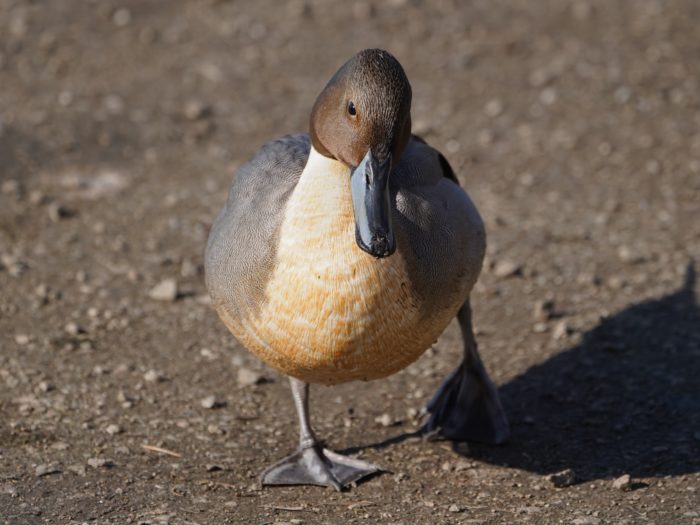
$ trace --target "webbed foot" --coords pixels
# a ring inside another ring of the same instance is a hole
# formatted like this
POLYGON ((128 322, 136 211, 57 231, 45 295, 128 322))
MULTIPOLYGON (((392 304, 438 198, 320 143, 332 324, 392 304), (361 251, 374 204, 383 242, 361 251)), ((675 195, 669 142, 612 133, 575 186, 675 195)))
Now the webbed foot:
POLYGON ((457 441, 474 441, 492 444, 500 444, 506 441, 510 435, 509 425, 496 387, 490 379, 480 359, 472 327, 470 306, 468 300, 460 310, 457 315, 464 338, 464 357, 460 366, 445 379, 422 413, 430 417, 421 430, 427 437, 438 436, 457 441))
POLYGON ((382 470, 375 465, 358 459, 344 456, 324 448, 318 445, 301 449, 271 466, 262 473, 261 480, 262 485, 315 485, 331 487, 338 491, 355 481, 382 470))

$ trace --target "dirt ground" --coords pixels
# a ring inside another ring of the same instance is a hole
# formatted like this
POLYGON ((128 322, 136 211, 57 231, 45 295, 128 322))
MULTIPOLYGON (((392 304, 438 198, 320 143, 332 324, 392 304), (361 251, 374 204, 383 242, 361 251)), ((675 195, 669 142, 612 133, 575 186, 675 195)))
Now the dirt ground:
POLYGON ((695 0, 563 1, 310 1, 0 0, 0 515, 3 523, 280 524, 514 524, 700 524, 700 317, 698 271, 700 247, 700 6, 695 0), (234 171, 266 140, 307 128, 308 113, 317 93, 342 61, 364 47, 383 47, 397 55, 413 84, 413 129, 445 153, 486 220, 489 236, 488 261, 473 297, 477 336, 486 365, 500 387, 512 427, 512 440, 502 448, 414 439, 415 413, 460 358, 459 332, 454 325, 420 361, 387 380, 312 389, 313 424, 329 445, 380 464, 388 471, 342 493, 313 487, 259 489, 256 478, 263 467, 293 450, 298 432, 286 381, 239 347, 209 307, 203 283, 202 256, 209 227, 224 201, 234 171))

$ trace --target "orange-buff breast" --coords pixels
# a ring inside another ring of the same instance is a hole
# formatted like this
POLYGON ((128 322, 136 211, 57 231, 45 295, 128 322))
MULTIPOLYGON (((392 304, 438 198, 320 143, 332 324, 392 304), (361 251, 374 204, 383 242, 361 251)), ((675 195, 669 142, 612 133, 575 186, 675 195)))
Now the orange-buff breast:
POLYGON ((286 374, 311 383, 331 384, 360 379, 365 380, 387 376, 403 368, 418 358, 437 338, 455 312, 437 312, 433 315, 425 315, 411 287, 400 245, 395 254, 385 259, 376 259, 362 251, 356 244, 348 169, 340 163, 321 156, 312 150, 311 157, 287 205, 279 237, 275 267, 265 289, 265 302, 256 314, 246 319, 234 319, 220 308, 219 314, 239 341, 266 362, 286 374))

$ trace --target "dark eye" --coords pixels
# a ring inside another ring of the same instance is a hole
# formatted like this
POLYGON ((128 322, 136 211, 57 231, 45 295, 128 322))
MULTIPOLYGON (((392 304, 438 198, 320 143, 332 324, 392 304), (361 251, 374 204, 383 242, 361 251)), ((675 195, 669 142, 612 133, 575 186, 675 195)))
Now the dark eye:
POLYGON ((348 113, 352 116, 355 116, 356 114, 356 109, 354 104, 351 100, 348 104, 347 109, 348 113))

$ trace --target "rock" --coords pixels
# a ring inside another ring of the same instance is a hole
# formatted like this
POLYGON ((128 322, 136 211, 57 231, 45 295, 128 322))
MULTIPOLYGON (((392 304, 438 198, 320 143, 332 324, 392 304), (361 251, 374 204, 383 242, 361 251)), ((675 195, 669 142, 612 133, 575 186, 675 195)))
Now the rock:
POLYGON ((80 464, 75 464, 67 467, 67 470, 74 473, 79 476, 85 476, 86 474, 86 469, 84 465, 80 464))
POLYGON ((555 487, 560 488, 568 487, 574 484, 576 480, 575 472, 571 469, 567 469, 556 473, 552 474, 548 476, 548 479, 555 487))
POLYGON ((558 340, 565 339, 572 331, 567 322, 563 320, 557 323, 552 333, 552 339, 558 340))
POLYGON ((52 202, 47 208, 47 210, 49 217, 52 222, 58 222, 63 219, 71 217, 73 214, 73 212, 61 204, 57 202, 52 202))
POLYGON ((546 321, 551 319, 554 315, 555 306, 554 301, 550 300, 540 300, 535 302, 533 309, 533 318, 537 321, 546 321))
POLYGON ((119 425, 115 424, 111 424, 106 427, 105 431, 109 434, 111 435, 115 435, 120 433, 123 431, 121 427, 119 425))
POLYGON ((124 27, 128 25, 131 21, 131 13, 128 9, 124 8, 118 8, 114 13, 112 17, 113 23, 118 27, 124 27))
POLYGON ((380 423, 382 426, 387 427, 391 426, 393 423, 393 418, 387 413, 385 413, 380 416, 375 418, 375 422, 380 423))
POLYGON ((189 120, 198 120, 203 118, 207 116, 210 112, 210 108, 201 100, 194 99, 187 101, 183 109, 183 113, 185 117, 189 120))
POLYGON ((591 516, 580 517, 576 518, 572 521, 572 525, 598 525, 602 522, 599 518, 591 516))
POLYGON ((204 408, 208 409, 212 409, 221 407, 225 403, 219 402, 213 394, 204 398, 200 401, 200 405, 204 408))
POLYGON ((115 465, 110 459, 102 458, 90 458, 87 460, 87 464, 95 469, 100 468, 109 468, 115 465))
POLYGON ((74 322, 70 322, 66 324, 64 328, 67 333, 74 336, 80 335, 85 333, 85 330, 76 323, 74 322))
POLYGON ((612 484, 613 488, 620 490, 626 491, 631 489, 631 478, 629 474, 625 474, 613 480, 612 484))
POLYGON ((41 477, 53 474, 58 474, 62 472, 60 468, 53 464, 44 464, 36 466, 35 473, 36 477, 41 477))
POLYGON ((237 377, 237 381, 240 386, 249 386, 259 384, 264 382, 264 378, 262 374, 244 367, 238 368, 237 377))
POLYGON ((31 339, 29 335, 20 333, 15 335, 15 342, 19 345, 24 345, 28 344, 31 340, 31 339))
POLYGON ((176 279, 168 278, 163 280, 151 289, 148 293, 149 297, 155 300, 165 301, 169 301, 171 302, 176 300, 178 293, 178 289, 176 279))
POLYGON ((536 333, 543 333, 547 332, 549 328, 547 324, 547 323, 542 322, 538 322, 533 325, 533 332, 536 333))
POLYGON ((497 99, 492 99, 486 103, 484 107, 484 111, 487 115, 491 117, 495 117, 499 115, 503 112, 503 104, 501 100, 497 99))
POLYGON ((517 275, 521 273, 522 268, 519 264, 509 260, 501 260, 496 263, 494 267, 493 272, 495 276, 501 278, 505 278, 517 275))
POLYGON ((448 512, 454 513, 458 513, 463 511, 463 509, 459 506, 455 504, 451 504, 448 508, 448 512))
POLYGON ((144 380, 151 382, 162 382, 166 380, 166 376, 162 372, 151 369, 144 374, 144 380))

